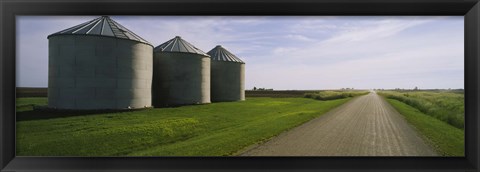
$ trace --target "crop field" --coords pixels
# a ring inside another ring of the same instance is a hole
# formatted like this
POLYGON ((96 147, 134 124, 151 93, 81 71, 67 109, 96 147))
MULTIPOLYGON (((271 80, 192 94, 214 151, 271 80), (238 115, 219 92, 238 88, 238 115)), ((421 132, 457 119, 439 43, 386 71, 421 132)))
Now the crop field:
POLYGON ((393 99, 400 101, 414 107, 424 113, 447 123, 455 127, 463 130, 464 126, 464 92, 434 91, 382 91, 378 93, 386 97, 386 98, 393 99))
POLYGON ((239 102, 211 103, 213 104, 187 106, 172 108, 163 108, 123 111, 63 111, 33 110, 33 105, 46 105, 47 98, 17 98, 17 156, 161 156, 223 156, 234 155, 244 148, 256 143, 260 143, 285 131, 315 118, 348 101, 351 98, 323 101, 304 98, 264 98, 249 98, 245 101, 239 102))
POLYGON ((286 98, 291 97, 289 98, 298 97, 304 97, 304 94, 314 92, 314 91, 293 90, 285 90, 277 91, 259 90, 254 91, 250 90, 246 90, 245 92, 245 96, 248 97, 263 97, 282 98, 286 98))
POLYGON ((463 92, 435 91, 382 91, 378 93, 384 96, 391 105, 404 116, 406 120, 416 128, 430 143, 440 153, 447 156, 464 156, 464 105, 463 92))
POLYGON ((48 92, 48 88, 37 88, 21 87, 17 87, 16 90, 16 97, 47 97, 48 92))
POLYGON ((370 92, 368 91, 356 90, 358 91, 321 91, 309 93, 305 93, 304 96, 306 98, 310 98, 318 100, 331 100, 345 98, 354 97, 367 94, 370 92))
POLYGON ((312 98, 318 100, 331 100, 357 96, 361 95, 368 94, 368 91, 360 90, 277 90, 273 91, 267 90, 258 90, 254 91, 250 90, 246 90, 245 93, 246 97, 265 97, 280 98, 284 98, 291 97, 289 98, 298 97, 312 98))

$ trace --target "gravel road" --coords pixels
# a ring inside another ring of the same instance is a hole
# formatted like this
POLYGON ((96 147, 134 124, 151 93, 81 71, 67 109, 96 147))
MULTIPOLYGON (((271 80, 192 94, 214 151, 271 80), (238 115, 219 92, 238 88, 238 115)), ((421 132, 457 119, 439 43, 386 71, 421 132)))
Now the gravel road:
POLYGON ((367 95, 358 97, 323 115, 289 131, 285 132, 265 143, 252 148, 242 153, 241 156, 437 156, 434 150, 425 143, 420 136, 394 108, 378 95, 372 92, 367 95))

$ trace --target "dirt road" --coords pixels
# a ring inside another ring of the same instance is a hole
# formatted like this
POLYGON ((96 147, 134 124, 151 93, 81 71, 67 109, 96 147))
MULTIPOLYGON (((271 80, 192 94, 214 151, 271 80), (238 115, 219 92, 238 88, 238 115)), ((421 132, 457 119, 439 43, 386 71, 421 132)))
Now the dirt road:
POLYGON ((370 94, 358 97, 331 111, 317 118, 278 136, 265 143, 244 152, 241 156, 436 156, 437 154, 422 139, 419 135, 394 108, 378 95, 372 92, 370 94))

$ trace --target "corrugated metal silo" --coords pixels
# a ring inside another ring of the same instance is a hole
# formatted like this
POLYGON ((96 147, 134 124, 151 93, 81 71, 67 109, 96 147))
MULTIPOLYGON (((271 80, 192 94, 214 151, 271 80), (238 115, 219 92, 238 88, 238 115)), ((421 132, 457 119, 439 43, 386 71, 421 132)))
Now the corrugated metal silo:
POLYGON ((207 53, 211 56, 211 98, 212 102, 232 101, 236 101, 245 100, 245 63, 233 54, 224 48, 222 46, 218 45, 207 53))
POLYGON ((148 42, 108 17, 103 16, 87 22, 50 35, 48 36, 49 42, 49 59, 48 102, 49 107, 61 109, 115 109, 142 108, 151 106, 151 90, 153 51, 153 46, 148 42))
POLYGON ((153 106, 158 107, 183 105, 192 104, 201 104, 210 103, 210 56, 178 36, 154 48, 154 66, 152 90, 152 102, 153 106))

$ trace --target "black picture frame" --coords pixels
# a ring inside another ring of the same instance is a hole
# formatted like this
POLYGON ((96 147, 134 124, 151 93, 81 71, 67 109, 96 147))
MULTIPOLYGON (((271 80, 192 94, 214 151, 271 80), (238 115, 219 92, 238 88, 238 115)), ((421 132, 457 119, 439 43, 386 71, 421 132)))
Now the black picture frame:
POLYGON ((479 171, 480 158, 479 139, 479 90, 480 24, 480 7, 479 0, 227 0, 206 0, 202 1, 188 0, 102 0, 80 0, 0 0, 0 50, 1 54, 0 91, 0 171, 117 171, 121 170, 132 171, 321 171, 455 171, 479 171), (247 15, 251 16, 260 15, 413 15, 455 15, 464 16, 465 20, 465 146, 465 157, 74 157, 15 157, 15 44, 15 19, 16 15, 247 15))

